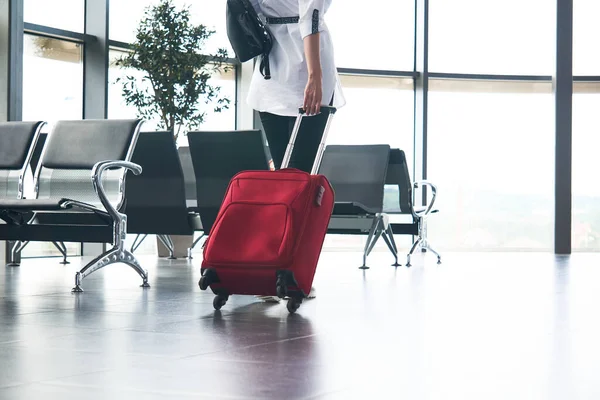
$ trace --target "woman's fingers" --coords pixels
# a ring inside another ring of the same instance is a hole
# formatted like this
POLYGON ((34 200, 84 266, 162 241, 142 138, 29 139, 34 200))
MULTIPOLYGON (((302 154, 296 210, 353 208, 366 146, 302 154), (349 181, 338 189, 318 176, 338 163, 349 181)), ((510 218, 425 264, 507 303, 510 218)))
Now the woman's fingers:
POLYGON ((314 110, 314 114, 316 115, 319 114, 320 110, 320 105, 321 107, 320 101, 320 97, 315 96, 314 110))
POLYGON ((313 115, 315 107, 314 108, 315 98, 314 93, 312 90, 308 90, 305 95, 304 108, 306 114, 309 115, 313 115))
POLYGON ((303 109, 307 115, 317 115, 320 111, 321 105, 322 91, 321 87, 317 83, 309 81, 305 90, 304 99, 303 109))
POLYGON ((305 89, 304 102, 303 107, 305 114, 310 115, 311 98, 310 89, 307 87, 306 91, 305 89))

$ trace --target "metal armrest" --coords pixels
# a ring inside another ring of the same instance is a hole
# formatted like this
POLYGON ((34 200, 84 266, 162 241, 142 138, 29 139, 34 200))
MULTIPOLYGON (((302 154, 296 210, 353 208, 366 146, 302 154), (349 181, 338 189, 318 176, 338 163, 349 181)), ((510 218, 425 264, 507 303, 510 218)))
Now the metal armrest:
POLYGON ((61 208, 65 209, 78 208, 87 211, 106 216, 110 215, 106 211, 99 208, 93 205, 75 200, 67 199, 60 204, 61 208))
POLYGON ((134 163, 123 161, 102 161, 95 164, 92 173, 92 180, 94 188, 102 204, 111 217, 116 220, 120 220, 120 214, 110 202, 106 194, 102 184, 102 175, 106 169, 124 168, 132 171, 136 175, 140 175, 142 172, 142 167, 134 163))
POLYGON ((413 193, 413 199, 411 209, 413 216, 417 218, 427 216, 431 213, 436 200, 437 194, 437 186, 430 182, 425 180, 414 183, 413 188, 414 186, 413 193), (431 188, 432 192, 432 198, 430 202, 423 211, 416 212, 414 206, 415 202, 415 198, 416 190, 421 186, 427 186, 431 188))

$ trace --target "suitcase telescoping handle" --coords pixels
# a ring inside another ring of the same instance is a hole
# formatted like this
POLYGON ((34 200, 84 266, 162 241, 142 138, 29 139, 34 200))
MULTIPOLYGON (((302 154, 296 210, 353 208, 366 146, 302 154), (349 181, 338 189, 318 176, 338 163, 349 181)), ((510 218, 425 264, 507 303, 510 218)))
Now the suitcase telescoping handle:
MULTIPOLYGON (((317 174, 319 169, 325 148, 325 146, 332 118, 337 111, 335 107, 327 106, 320 106, 320 113, 327 113, 327 119, 321 140, 312 169, 311 174, 313 175, 317 174)), ((301 125, 303 118, 306 114, 304 109, 300 108, 298 117, 297 117, 282 163, 281 168, 287 168, 291 159, 295 144, 301 125)))

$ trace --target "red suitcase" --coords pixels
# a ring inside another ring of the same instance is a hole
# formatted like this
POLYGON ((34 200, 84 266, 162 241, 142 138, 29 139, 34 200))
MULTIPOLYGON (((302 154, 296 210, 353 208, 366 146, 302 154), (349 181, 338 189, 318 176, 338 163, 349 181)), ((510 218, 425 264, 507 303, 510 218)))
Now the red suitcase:
POLYGON ((205 243, 199 285, 202 290, 210 288, 216 295, 212 305, 218 310, 225 304, 230 295, 238 294, 289 297, 287 307, 290 312, 295 312, 310 291, 334 205, 334 191, 325 176, 317 175, 330 124, 335 108, 323 106, 321 112, 329 113, 323 136, 311 174, 295 169, 287 168, 304 113, 300 110, 280 171, 244 171, 233 177, 228 188, 216 220, 205 243))

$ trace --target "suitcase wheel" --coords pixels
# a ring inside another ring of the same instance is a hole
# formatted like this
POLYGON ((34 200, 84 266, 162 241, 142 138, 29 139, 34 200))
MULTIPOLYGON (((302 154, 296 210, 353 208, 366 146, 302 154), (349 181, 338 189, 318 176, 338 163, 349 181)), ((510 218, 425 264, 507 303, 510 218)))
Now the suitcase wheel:
POLYGON ((220 294, 216 296, 215 297, 213 301, 213 307, 216 309, 214 310, 219 310, 227 303, 228 297, 227 295, 222 295, 220 294))
POLYGON ((202 276, 199 282, 199 286, 201 290, 205 290, 209 287, 209 283, 207 279, 206 280, 206 276, 202 276))
POLYGON ((204 270, 198 284, 201 290, 205 290, 209 288, 210 286, 211 285, 215 283, 219 283, 219 279, 217 274, 215 270, 211 268, 207 268, 209 269, 204 270))
POLYGON ((287 308, 290 314, 291 313, 295 313, 301 305, 302 301, 301 299, 293 298, 293 297, 289 299, 287 303, 287 308))
POLYGON ((277 295, 277 297, 284 299, 287 295, 287 289, 286 285, 282 284, 278 282, 276 289, 277 295))

